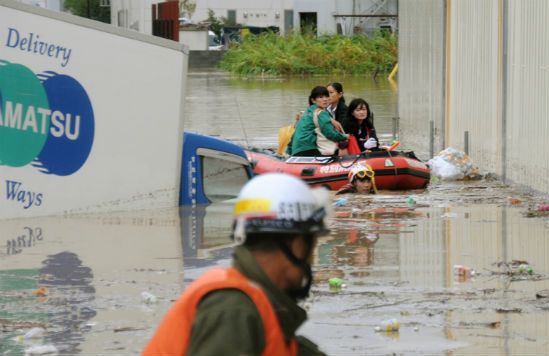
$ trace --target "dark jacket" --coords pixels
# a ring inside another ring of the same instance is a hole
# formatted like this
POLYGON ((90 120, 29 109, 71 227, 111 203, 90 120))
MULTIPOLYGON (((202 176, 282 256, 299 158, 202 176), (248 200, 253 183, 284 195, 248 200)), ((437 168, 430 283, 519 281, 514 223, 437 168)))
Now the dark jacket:
MULTIPOLYGON (((242 291, 226 289, 213 292, 204 298, 199 304, 193 326, 188 351, 188 355, 260 355, 265 346, 264 330, 261 317, 255 305, 242 291)), ((289 341, 307 317, 306 311, 297 305, 296 302, 279 290, 270 280, 257 263, 249 250, 239 245, 235 250, 233 262, 234 267, 251 280, 260 285, 267 295, 273 306, 279 319, 286 340, 289 341)), ((303 337, 297 337, 299 355, 324 355, 313 342, 303 337)))
POLYGON ((343 122, 347 112, 347 105, 343 102, 339 102, 334 113, 333 118, 340 123, 343 124, 343 122))
POLYGON ((355 118, 350 120, 346 117, 342 125, 343 125, 344 131, 349 134, 355 136, 361 150, 364 150, 364 143, 370 138, 375 138, 377 142, 376 148, 380 147, 379 146, 379 140, 377 137, 375 128, 373 124, 372 115, 363 120, 360 126, 355 118))

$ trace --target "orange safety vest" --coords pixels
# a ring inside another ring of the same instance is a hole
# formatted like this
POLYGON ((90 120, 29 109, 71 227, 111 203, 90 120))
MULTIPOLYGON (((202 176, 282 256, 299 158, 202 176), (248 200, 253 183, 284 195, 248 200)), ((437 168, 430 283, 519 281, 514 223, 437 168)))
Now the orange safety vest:
POLYGON ((172 307, 162 321, 151 340, 144 350, 143 355, 148 356, 167 355, 171 356, 178 355, 186 355, 190 340, 191 332, 198 305, 204 296, 215 290, 226 289, 238 289, 247 294, 256 306, 261 316, 265 333, 265 341, 266 345, 262 355, 297 355, 297 342, 293 337, 290 344, 286 344, 282 330, 274 310, 264 291, 244 276, 236 268, 218 268, 210 270, 188 287, 172 307))

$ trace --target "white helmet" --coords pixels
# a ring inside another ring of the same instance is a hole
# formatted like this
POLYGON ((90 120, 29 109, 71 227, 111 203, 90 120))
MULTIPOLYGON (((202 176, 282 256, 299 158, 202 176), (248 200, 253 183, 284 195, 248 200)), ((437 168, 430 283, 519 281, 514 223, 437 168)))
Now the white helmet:
POLYGON ((293 234, 318 235, 327 232, 323 220, 326 215, 326 211, 313 192, 303 181, 291 175, 279 173, 267 173, 255 177, 242 188, 234 208, 234 215, 235 221, 233 235, 235 241, 240 244, 245 242, 247 233, 293 234))

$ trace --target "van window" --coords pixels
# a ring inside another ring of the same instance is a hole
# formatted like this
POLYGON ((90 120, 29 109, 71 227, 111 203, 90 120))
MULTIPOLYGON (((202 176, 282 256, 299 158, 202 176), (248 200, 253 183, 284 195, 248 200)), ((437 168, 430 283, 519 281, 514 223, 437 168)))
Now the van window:
POLYGON ((215 34, 208 34, 208 46, 218 46, 220 45, 220 41, 219 40, 215 34))
POLYGON ((203 175, 203 187, 205 196, 212 202, 217 202, 236 198, 242 187, 249 179, 248 173, 245 166, 235 162, 207 156, 201 156, 201 163, 203 175))

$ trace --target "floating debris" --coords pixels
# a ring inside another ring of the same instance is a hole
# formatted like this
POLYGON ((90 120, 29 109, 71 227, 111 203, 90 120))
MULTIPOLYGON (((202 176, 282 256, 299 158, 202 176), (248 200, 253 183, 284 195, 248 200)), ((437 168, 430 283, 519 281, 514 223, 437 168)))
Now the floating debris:
POLYGON ((115 333, 122 332, 136 331, 145 330, 144 328, 130 327, 121 327, 113 330, 115 333))
POLYGON ((498 313, 522 313, 522 309, 518 308, 497 308, 496 311, 498 313))
POLYGON ((22 337, 25 339, 32 339, 41 338, 43 337, 45 333, 45 328, 35 327, 31 329, 22 337))
POLYGON ((469 267, 462 265, 454 265, 453 267, 454 275, 467 278, 474 276, 476 274, 475 270, 474 270, 469 267))
POLYGON ((38 345, 32 346, 26 349, 25 350, 25 355, 42 355, 51 354, 56 355, 58 354, 58 350, 54 345, 48 344, 46 345, 38 345))
POLYGON ((375 331, 380 332, 382 331, 387 332, 398 332, 400 328, 400 323, 396 318, 392 318, 392 319, 385 320, 380 323, 380 325, 375 328, 375 331))
POLYGON ((409 196, 406 200, 406 205, 407 203, 408 207, 412 207, 415 206, 416 202, 416 200, 411 196, 409 196))
POLYGON ((34 294, 38 297, 43 297, 47 295, 48 293, 47 288, 43 287, 41 287, 34 291, 34 294))
POLYGON ((511 197, 509 197, 509 203, 512 205, 518 205, 522 204, 522 200, 517 198, 511 197))
POLYGON ((45 328, 45 324, 40 322, 26 321, 17 320, 3 319, 0 318, 0 330, 5 332, 10 331, 14 331, 20 329, 24 329, 36 327, 43 328, 45 328))
POLYGON ((442 180, 461 180, 466 179, 470 180, 483 178, 478 172, 478 168, 474 167, 471 158, 462 151, 460 151, 451 147, 448 147, 430 160, 429 159, 428 164, 431 168, 431 175, 439 177, 442 180))
POLYGON ((525 217, 548 217, 549 215, 549 204, 546 204, 533 209, 529 208, 524 214, 525 217))
POLYGON ((145 291, 141 293, 142 300, 147 304, 153 304, 157 302, 157 297, 151 293, 149 292, 145 291))
POLYGON ((335 277, 333 277, 328 280, 329 287, 331 291, 339 291, 344 288, 346 287, 343 280, 339 278, 335 277))

